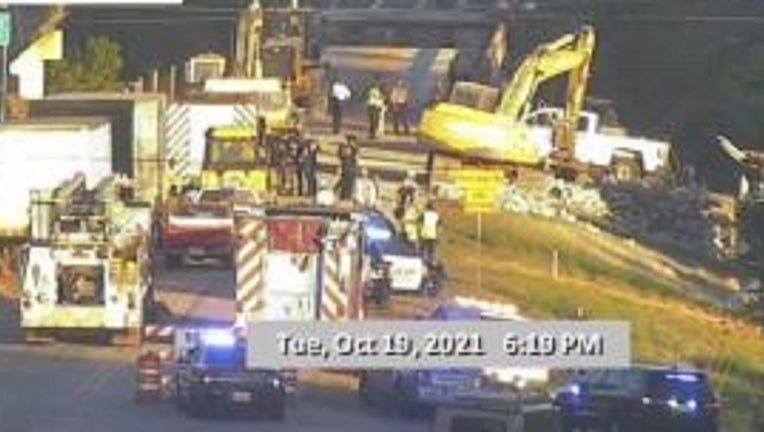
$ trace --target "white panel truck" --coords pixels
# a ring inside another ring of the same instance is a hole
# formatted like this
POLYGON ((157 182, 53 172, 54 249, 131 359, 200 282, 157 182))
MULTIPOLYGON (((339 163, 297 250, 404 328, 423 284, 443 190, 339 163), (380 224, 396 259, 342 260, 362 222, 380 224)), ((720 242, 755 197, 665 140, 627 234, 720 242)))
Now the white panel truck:
POLYGON ((84 175, 79 173, 55 189, 34 191, 31 198, 30 211, 31 224, 30 234, 22 253, 20 275, 21 292, 20 307, 21 326, 27 340, 74 335, 105 336, 118 343, 136 343, 140 341, 141 330, 152 302, 149 235, 152 209, 148 204, 120 200, 120 187, 115 177, 106 177, 93 189, 87 189, 84 175))

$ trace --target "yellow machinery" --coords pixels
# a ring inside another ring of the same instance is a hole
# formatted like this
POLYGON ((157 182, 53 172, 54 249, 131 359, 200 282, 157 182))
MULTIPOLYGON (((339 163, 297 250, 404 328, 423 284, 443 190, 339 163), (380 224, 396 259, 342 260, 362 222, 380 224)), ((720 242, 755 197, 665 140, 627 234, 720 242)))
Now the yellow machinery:
POLYGON ((268 172, 269 156, 266 148, 260 144, 256 128, 249 126, 223 126, 210 128, 207 132, 201 179, 202 188, 216 189, 223 188, 236 188, 247 189, 257 193, 265 193, 268 188, 268 172))
POLYGON ((462 160, 476 159, 483 162, 528 165, 540 165, 549 161, 550 156, 559 166, 572 166, 575 132, 585 96, 595 44, 595 34, 592 28, 586 27, 576 34, 568 34, 554 41, 541 45, 523 61, 503 91, 472 83, 455 83, 449 102, 439 104, 424 112, 419 129, 420 139, 434 144, 438 149, 436 153, 453 155, 462 160), (550 155, 549 149, 543 149, 532 139, 525 118, 537 89, 542 83, 566 73, 570 73, 563 120, 555 126, 554 152, 550 155))
POLYGON ((289 9, 264 9, 258 0, 253 0, 249 7, 241 12, 238 23, 236 51, 236 63, 239 74, 253 79, 276 78, 282 80, 289 90, 290 95, 300 102, 310 98, 314 86, 311 77, 311 71, 316 70, 319 64, 308 60, 306 43, 307 24, 305 20, 308 16, 307 10, 300 8, 298 0, 292 0, 289 9))

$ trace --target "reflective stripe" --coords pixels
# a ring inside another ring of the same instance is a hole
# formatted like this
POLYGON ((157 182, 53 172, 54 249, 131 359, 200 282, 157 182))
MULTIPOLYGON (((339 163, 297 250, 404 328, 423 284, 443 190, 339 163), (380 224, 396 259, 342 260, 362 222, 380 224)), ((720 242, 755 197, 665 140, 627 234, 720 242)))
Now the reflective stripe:
POLYGON ((172 104, 167 108, 164 120, 165 150, 167 160, 175 160, 175 165, 171 170, 176 178, 182 178, 190 173, 191 154, 190 143, 191 128, 190 119, 190 106, 182 104, 172 104))
POLYGON ((348 306, 348 296, 342 289, 340 281, 340 259, 337 249, 329 250, 324 253, 323 283, 321 299, 321 319, 329 321, 338 321, 346 319, 348 306))
POLYGON ((264 312, 265 304, 263 296, 264 279, 264 256, 266 248, 266 241, 265 224, 259 220, 246 220, 241 223, 237 230, 240 240, 237 244, 235 268, 236 280, 236 324, 243 324, 257 315, 264 312))
POLYGON ((429 240, 433 240, 437 238, 437 225, 439 220, 439 216, 436 212, 432 211, 427 211, 423 214, 423 218, 421 232, 421 238, 429 240))

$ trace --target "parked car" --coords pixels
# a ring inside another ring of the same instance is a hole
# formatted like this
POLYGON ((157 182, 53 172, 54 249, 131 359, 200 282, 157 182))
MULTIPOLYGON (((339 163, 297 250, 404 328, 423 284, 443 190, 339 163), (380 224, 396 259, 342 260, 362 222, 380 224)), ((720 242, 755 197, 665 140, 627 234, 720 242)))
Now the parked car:
POLYGON ((719 428, 719 400, 711 386, 705 373, 696 369, 667 366, 640 365, 627 369, 593 371, 577 375, 556 395, 554 404, 560 413, 564 432, 590 428, 608 431, 717 432, 719 428))

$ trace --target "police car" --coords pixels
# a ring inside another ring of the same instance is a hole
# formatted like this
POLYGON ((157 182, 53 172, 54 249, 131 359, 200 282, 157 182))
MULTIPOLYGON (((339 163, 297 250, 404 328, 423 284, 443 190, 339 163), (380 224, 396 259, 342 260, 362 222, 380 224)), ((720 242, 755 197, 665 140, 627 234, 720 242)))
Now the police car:
POLYGON ((434 271, 422 258, 415 248, 401 237, 397 232, 393 224, 385 214, 379 211, 370 211, 365 213, 363 223, 366 240, 366 248, 373 257, 377 257, 390 264, 391 291, 402 293, 429 293, 437 290, 437 286, 431 287, 432 284, 439 285, 443 271, 434 271))
POLYGON ((693 368, 651 365, 637 365, 628 369, 598 370, 577 375, 556 394, 554 403, 562 417, 563 431, 567 432, 583 428, 597 428, 609 431, 616 430, 643 430, 667 432, 689 431, 698 432, 717 432, 719 428, 719 400, 712 388, 705 373, 693 368))
POLYGON ((176 390, 176 402, 179 409, 190 415, 200 417, 216 416, 225 413, 235 413, 256 415, 275 420, 283 420, 285 416, 286 392, 281 374, 277 371, 265 370, 253 370, 246 367, 246 346, 243 339, 236 338, 229 330, 209 330, 200 333, 198 339, 184 353, 179 360, 175 378, 176 390))

